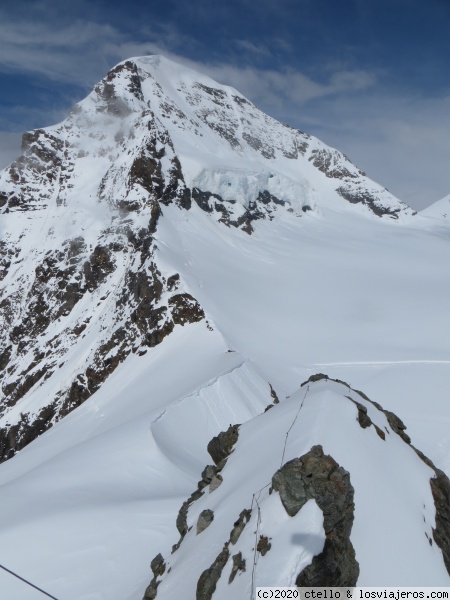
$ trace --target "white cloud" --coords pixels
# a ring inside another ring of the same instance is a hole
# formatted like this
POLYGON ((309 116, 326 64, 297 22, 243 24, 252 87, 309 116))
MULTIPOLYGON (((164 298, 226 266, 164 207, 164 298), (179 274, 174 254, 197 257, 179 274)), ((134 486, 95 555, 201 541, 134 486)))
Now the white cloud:
POLYGON ((10 164, 14 159, 18 157, 20 153, 21 141, 21 134, 17 133, 3 132, 0 131, 0 169, 2 169, 10 164))
POLYGON ((373 179, 384 185, 393 193, 419 211, 450 192, 450 179, 448 175, 448 162, 450 154, 450 98, 416 99, 406 96, 400 97, 389 94, 387 90, 378 90, 376 95, 367 94, 362 97, 338 99, 324 104, 314 112, 308 109, 305 121, 305 128, 329 144, 338 147, 373 179))

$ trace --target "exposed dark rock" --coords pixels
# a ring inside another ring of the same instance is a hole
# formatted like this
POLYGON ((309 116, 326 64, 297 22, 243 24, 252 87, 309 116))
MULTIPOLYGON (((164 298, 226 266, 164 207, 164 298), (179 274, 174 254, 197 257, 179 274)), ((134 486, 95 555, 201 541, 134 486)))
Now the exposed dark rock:
POLYGON ((350 482, 350 475, 330 456, 324 454, 321 446, 314 446, 308 453, 283 465, 272 478, 272 488, 279 492, 283 505, 290 516, 295 516, 308 500, 314 499, 323 513, 326 541, 322 553, 314 557, 313 562, 298 575, 296 582, 296 586, 355 586, 359 573, 359 567, 350 538, 354 517, 354 490, 350 482))
POLYGON ((313 162, 313 165, 330 178, 344 179, 347 178, 356 178, 362 173, 351 173, 346 167, 344 161, 348 159, 335 150, 322 149, 320 150, 312 150, 309 160, 313 162))
POLYGON ((137 67, 135 63, 131 61, 127 61, 120 64, 110 70, 105 78, 105 82, 112 82, 120 72, 121 73, 127 72, 127 77, 129 81, 128 88, 138 100, 144 101, 141 85, 141 81, 139 76, 137 67))
POLYGON ((405 433, 406 427, 405 425, 399 417, 390 411, 386 410, 383 410, 384 414, 385 414, 390 425, 394 432, 398 434, 406 443, 410 444, 411 440, 409 436, 405 433))
POLYGON ((167 287, 168 291, 173 291, 177 289, 179 285, 180 281, 180 275, 177 273, 168 278, 167 281, 167 287))
POLYGON ((159 553, 151 562, 150 566, 154 576, 157 577, 157 576, 161 576, 164 574, 166 567, 165 562, 162 555, 159 553))
POLYGON ((209 485, 209 489, 210 493, 216 490, 223 482, 223 478, 219 473, 218 475, 214 475, 209 485))
POLYGON ((180 294, 172 296, 169 300, 169 307, 171 311, 172 318, 174 323, 183 325, 187 323, 192 323, 200 321, 205 317, 205 313, 197 301, 188 293, 180 294))
POLYGON ((159 584, 160 583, 155 580, 157 579, 152 579, 151 583, 149 585, 145 591, 144 596, 144 600, 154 600, 157 596, 157 588, 159 584))
POLYGON ((202 191, 195 187, 192 190, 192 198, 203 211, 208 212, 212 212, 213 208, 209 201, 212 197, 222 202, 222 198, 219 196, 210 192, 202 191))
POLYGON ((203 471, 201 475, 202 475, 202 481, 207 485, 209 485, 214 477, 216 476, 217 472, 217 467, 213 465, 207 465, 203 471))
POLYGON ((211 600, 223 570, 229 558, 228 542, 226 543, 221 552, 209 568, 202 573, 197 583, 196 600, 211 600))
POLYGON ((263 190, 265 191, 260 191, 257 198, 257 202, 267 205, 271 203, 273 203, 277 205, 283 206, 287 203, 284 201, 279 199, 268 191, 269 190, 263 190))
POLYGON ((244 509, 240 514, 238 520, 234 523, 234 527, 230 533, 230 541, 234 546, 239 539, 246 525, 249 521, 251 516, 251 509, 244 509))
POLYGON ((22 397, 38 382, 39 382, 50 369, 50 367, 45 365, 40 368, 41 369, 33 370, 30 374, 22 373, 17 380, 2 387, 5 395, 5 401, 8 406, 12 406, 22 397))
POLYGON ((278 397, 276 393, 271 384, 269 384, 271 392, 271 397, 273 398, 273 402, 274 404, 278 404, 280 402, 278 397))
POLYGON ((105 280, 108 275, 114 271, 115 267, 114 262, 112 259, 111 252, 107 247, 98 245, 94 250, 88 260, 84 265, 83 269, 85 278, 86 286, 89 291, 93 291, 105 280))
POLYGON ((198 534, 205 530, 211 524, 214 519, 214 513, 213 511, 209 509, 204 509, 200 514, 198 518, 196 530, 197 534, 198 534))
POLYGON ((242 136, 249 146, 255 150, 260 152, 265 158, 271 159, 275 158, 275 154, 274 149, 259 138, 247 132, 243 132, 242 136))
POLYGON ((9 362, 12 354, 12 349, 13 349, 12 345, 10 345, 4 349, 0 352, 0 371, 2 371, 5 369, 9 362))
POLYGON ((157 224, 159 219, 162 215, 162 212, 158 201, 156 200, 155 200, 152 206, 151 212, 151 216, 148 228, 148 230, 150 234, 154 234, 156 231, 157 224))
POLYGON ((229 578, 229 582, 227 583, 231 584, 234 580, 238 572, 245 572, 246 570, 246 562, 244 558, 243 560, 242 553, 240 552, 232 556, 233 564, 231 573, 229 578))
POLYGON ((394 209, 388 206, 383 206, 378 198, 362 187, 341 186, 337 190, 340 196, 352 204, 361 204, 365 205, 376 215, 380 217, 387 215, 394 219, 398 219, 398 215, 400 209, 394 209))
POLYGON ((362 404, 355 401, 350 397, 346 396, 350 401, 354 403, 357 408, 358 413, 357 414, 357 419, 360 425, 364 429, 369 427, 374 424, 367 413, 367 408, 362 404))
POLYGON ((271 548, 271 544, 268 537, 261 534, 256 547, 257 552, 259 552, 263 557, 271 548))
POLYGON ((239 431, 239 425, 234 425, 229 427, 226 432, 221 432, 208 443, 207 449, 209 453, 216 465, 229 456, 233 450, 233 448, 238 439, 239 431))
POLYGON ((436 526, 433 530, 433 537, 436 543, 442 552, 444 561, 447 571, 450 576, 450 482, 448 477, 440 470, 435 467, 435 477, 430 480, 431 489, 434 501, 436 512, 436 526))
POLYGON ((327 375, 320 373, 312 375, 306 381, 301 384, 301 388, 309 383, 311 383, 316 382, 322 380, 329 380, 329 378, 327 375))
POLYGON ((42 409, 34 419, 30 422, 28 415, 22 415, 21 421, 13 426, 9 427, 0 428, 0 463, 13 457, 16 453, 27 445, 45 431, 53 425, 53 421, 56 411, 54 403, 42 409))
POLYGON ((166 565, 162 555, 158 554, 151 562, 150 566, 153 573, 153 577, 150 583, 145 592, 144 596, 144 600, 154 600, 157 595, 157 589, 160 582, 156 579, 163 575, 166 569, 166 565))

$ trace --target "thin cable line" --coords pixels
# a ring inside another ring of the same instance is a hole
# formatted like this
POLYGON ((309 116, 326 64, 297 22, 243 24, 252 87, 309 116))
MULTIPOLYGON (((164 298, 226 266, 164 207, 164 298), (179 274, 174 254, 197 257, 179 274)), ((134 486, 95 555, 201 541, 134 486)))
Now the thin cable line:
POLYGON ((54 600, 58 600, 56 597, 50 594, 32 583, 24 578, 20 576, 16 573, 7 568, 0 564, 0 568, 12 575, 23 582, 37 590, 48 597, 53 599, 54 600))

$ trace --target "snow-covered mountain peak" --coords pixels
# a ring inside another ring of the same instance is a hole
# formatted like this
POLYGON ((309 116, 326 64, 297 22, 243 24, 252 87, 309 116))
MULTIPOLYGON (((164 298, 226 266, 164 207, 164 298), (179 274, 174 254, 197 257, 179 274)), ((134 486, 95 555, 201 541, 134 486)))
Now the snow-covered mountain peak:
POLYGON ((149 189, 149 182, 132 176, 143 161, 155 160, 159 166, 160 176, 173 187, 184 187, 183 196, 195 196, 195 188, 202 193, 200 205, 227 221, 250 229, 244 221, 270 216, 274 209, 288 209, 298 216, 305 210, 320 210, 325 207, 359 212, 394 218, 412 214, 411 210, 379 186, 365 177, 345 156, 314 138, 276 121, 262 112, 238 92, 190 69, 158 56, 129 59, 114 67, 87 98, 76 105, 65 123, 24 135, 24 155, 0 177, 0 203, 10 210, 45 207, 48 201, 69 204, 78 193, 77 182, 88 174, 94 196, 118 204, 138 201, 149 189), (225 193, 222 187, 201 188, 227 171, 231 173, 225 203, 214 202, 225 193), (274 197, 264 185, 266 178, 278 176, 278 188, 283 198, 274 197), (233 187, 233 173, 240 173, 238 188, 233 187), (254 185, 254 173, 260 176, 260 187, 254 185), (245 187, 254 190, 249 194, 245 193, 245 187), (245 173, 251 180, 245 184, 245 173))

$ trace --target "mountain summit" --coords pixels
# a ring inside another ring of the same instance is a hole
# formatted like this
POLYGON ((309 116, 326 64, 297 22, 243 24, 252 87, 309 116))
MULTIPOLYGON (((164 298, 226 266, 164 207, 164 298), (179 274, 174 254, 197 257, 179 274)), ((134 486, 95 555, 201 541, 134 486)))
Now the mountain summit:
MULTIPOLYGON (((239 92, 157 55, 126 60, 111 70, 61 124, 24 134, 21 156, 0 174, 0 344, 0 491, 3 518, 0 540, 12 567, 60 598, 87 599, 94 596, 130 600, 143 597, 176 600, 179 587, 185 583, 191 597, 220 600, 250 594, 256 582, 278 585, 323 581, 324 572, 331 573, 328 585, 448 585, 449 516, 445 508, 450 489, 446 474, 450 450, 445 427, 448 411, 443 402, 448 376, 449 288, 444 277, 450 258, 450 248, 438 222, 422 217, 368 178, 339 151, 262 113, 239 92), (415 554, 397 567, 385 559, 388 537, 397 556, 415 554), (297 481, 302 502, 288 497, 291 478, 297 481), (333 479, 331 507, 323 497, 333 479), (147 564, 152 557, 152 581, 147 564)), ((2 582, 10 597, 22 597, 10 581, 2 582)))
POLYGON ((313 219, 331 212, 393 220, 408 219, 413 211, 370 180, 336 150, 265 115, 237 91, 157 55, 125 61, 110 71, 87 98, 75 106, 67 120, 56 126, 23 135, 23 155, 0 175, 0 195, 5 231, 1 245, 1 274, 4 288, 1 363, 3 367, 3 389, 8 415, 0 448, 5 459, 91 395, 126 356, 159 343, 178 322, 202 320, 204 312, 175 271, 165 279, 155 261, 157 226, 164 207, 177 207, 188 217, 194 204, 211 222, 252 234, 257 221, 313 219), (34 387, 45 382, 57 368, 61 376, 67 367, 70 373, 56 379, 38 411, 38 432, 31 422, 8 413, 34 387), (79 369, 73 372, 71 354, 77 355, 83 345, 82 358, 79 369))

